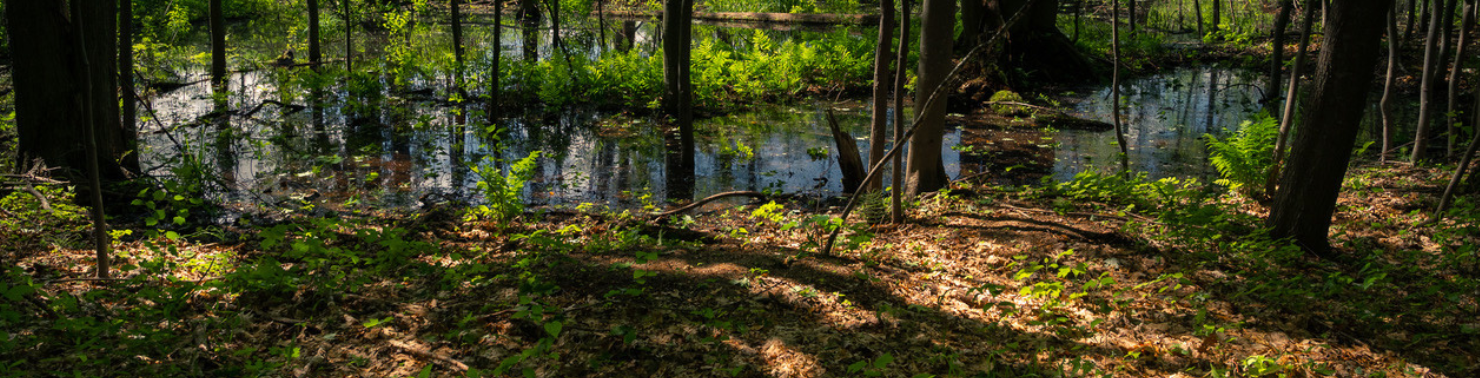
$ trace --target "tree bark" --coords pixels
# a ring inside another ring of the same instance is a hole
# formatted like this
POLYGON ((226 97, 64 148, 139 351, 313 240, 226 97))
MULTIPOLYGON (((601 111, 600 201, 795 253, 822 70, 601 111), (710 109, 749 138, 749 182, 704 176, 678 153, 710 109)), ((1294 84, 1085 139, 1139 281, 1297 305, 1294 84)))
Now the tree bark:
MULTIPOLYGON (((1027 76, 1017 75, 1009 76, 1011 86, 1025 87, 1050 82, 1081 82, 1098 78, 1096 65, 1083 55, 1070 39, 1057 28, 1056 23, 1059 0, 1039 0, 1033 2, 1022 20, 1009 30, 1005 47, 996 58, 997 67, 1023 67, 1027 76)), ((987 5, 979 40, 988 37, 1002 27, 1008 18, 1031 3, 1027 0, 992 0, 987 5)))
POLYGON ((1295 137, 1288 169, 1283 173, 1267 225, 1275 238, 1292 237, 1297 245, 1320 256, 1332 256, 1327 236, 1332 216, 1358 130, 1362 113, 1350 110, 1361 109, 1374 76, 1373 67, 1376 62, 1378 42, 1383 29, 1380 24, 1392 0, 1343 0, 1331 3, 1323 34, 1325 39, 1321 50, 1309 105, 1302 113, 1302 131, 1295 137))
POLYGON ((119 0, 117 28, 118 28, 118 41, 116 47, 118 52, 117 73, 117 79, 121 104, 121 128, 123 144, 121 147, 125 153, 121 162, 123 169, 132 172, 140 172, 137 131, 137 100, 133 74, 134 58, 132 47, 133 34, 132 5, 132 0, 119 0))
MULTIPOLYGON (((1474 132, 1469 145, 1463 155, 1443 193, 1434 211, 1427 222, 1436 222, 1442 218, 1444 212, 1447 208, 1459 185, 1461 180, 1474 157, 1477 147, 1480 146, 1480 132, 1474 132)), ((1475 92, 1476 104, 1476 108, 1480 110, 1480 88, 1475 92)), ((1480 112, 1476 112, 1475 118, 1475 124, 1480 125, 1480 112)))
POLYGON ((1111 89, 1112 99, 1112 121, 1116 132, 1117 142, 1120 150, 1119 159, 1121 166, 1121 173, 1127 177, 1131 176, 1128 158, 1128 145, 1123 124, 1120 117, 1120 96, 1119 85, 1120 81, 1119 54, 1119 17, 1118 0, 1111 0, 1112 12, 1111 25, 1112 33, 1111 37, 1112 43, 1112 85, 1111 89))
POLYGON ((464 50, 462 40, 462 31, 460 5, 461 0, 450 0, 451 29, 453 42, 455 63, 458 67, 459 75, 458 81, 461 82, 461 70, 464 60, 464 50))
MULTIPOLYGON (((887 140, 888 106, 890 90, 893 84, 892 71, 890 65, 893 61, 893 51, 891 47, 894 18, 893 0, 880 0, 880 21, 877 42, 875 51, 873 93, 871 116, 871 124, 869 146, 869 167, 877 164, 882 158, 884 152, 885 140, 887 140)), ((864 190, 869 191, 877 191, 882 190, 882 175, 864 184, 864 190)), ((974 0, 966 0, 967 4, 974 0)))
POLYGON ((1278 5, 1279 9, 1276 15, 1272 39, 1272 53, 1269 77, 1270 82, 1265 91, 1266 95, 1264 101, 1265 105, 1272 104, 1280 98, 1278 91, 1282 88, 1281 84, 1284 62, 1284 50, 1286 42, 1285 36, 1289 22, 1291 10, 1293 6, 1293 0, 1280 0, 1278 5))
POLYGON ((1277 178, 1280 174, 1289 135, 1292 129, 1298 89, 1310 38, 1312 25, 1314 21, 1314 1, 1306 4, 1306 9, 1303 13, 1303 21, 1301 33, 1301 40, 1296 53, 1286 96, 1270 170, 1266 180, 1265 194, 1274 193, 1278 184, 1277 178))
POLYGON ((309 43, 308 50, 309 55, 308 59, 311 66, 315 71, 319 70, 319 65, 322 60, 322 55, 320 41, 320 22, 319 18, 320 12, 318 0, 307 0, 308 16, 308 35, 309 43))
POLYGON ((352 15, 350 11, 350 0, 340 0, 343 6, 344 34, 345 66, 346 74, 352 73, 353 48, 352 47, 352 15))
MULTIPOLYGON (((900 23, 899 46, 897 50, 894 77, 894 127, 893 144, 898 145, 903 143, 905 122, 904 109, 905 85, 907 80, 906 69, 906 64, 909 48, 910 5, 909 0, 900 0, 900 23)), ((894 154, 892 169, 891 192, 891 219, 894 224, 904 223, 904 216, 902 204, 902 195, 904 184, 903 154, 894 154)))
POLYGON ((1200 38, 1207 35, 1204 32, 1205 29, 1204 24, 1205 22, 1203 16, 1202 9, 1200 4, 1200 0, 1193 0, 1193 4, 1194 12, 1196 17, 1197 25, 1197 33, 1200 38))
POLYGON ((209 0, 209 23, 210 42, 212 54, 211 81, 217 92, 225 91, 226 79, 225 30, 222 0, 209 0))
POLYGON ((490 125, 496 124, 499 114, 501 87, 500 83, 501 67, 502 39, 502 31, 503 27, 502 23, 503 7, 502 1, 494 1, 494 21, 492 51, 490 81, 486 114, 490 125))
POLYGON ((1399 38, 1396 20, 1398 9, 1394 3, 1394 7, 1387 16, 1388 60, 1385 74, 1383 94, 1379 104, 1379 108, 1382 124, 1382 143, 1379 158, 1380 165, 1385 163, 1389 153, 1394 129, 1392 110, 1392 99, 1393 85, 1396 79, 1399 50, 1399 38))
POLYGON ((1426 157, 1429 126, 1434 110, 1433 104, 1435 92, 1435 86, 1433 82, 1436 78, 1440 59, 1438 46, 1440 37, 1443 0, 1432 0, 1433 7, 1428 11, 1432 18, 1430 22, 1425 43, 1425 51, 1420 86, 1420 108, 1410 160, 1412 164, 1417 164, 1426 157))
POLYGON ((692 117, 692 100, 690 67, 691 21, 693 1, 689 0, 666 0, 662 34, 664 50, 663 62, 664 66, 665 90, 663 101, 665 114, 671 117, 678 127, 678 144, 676 168, 684 175, 680 177, 669 177, 670 180, 682 180, 687 184, 680 187, 692 187, 695 151, 695 144, 692 117))
POLYGON ((1448 77, 1446 94, 1447 98, 1446 147, 1446 157, 1453 156, 1458 133, 1455 124, 1459 122, 1458 93, 1459 74, 1463 67, 1465 48, 1468 41, 1468 35, 1472 29, 1474 21, 1473 12, 1474 0, 1467 0, 1464 7, 1460 31, 1455 47, 1455 54, 1448 77))
POLYGON ((1212 0, 1212 6, 1211 21, 1209 31, 1213 36, 1215 40, 1220 40, 1223 38, 1219 33, 1220 29, 1221 11, 1221 4, 1220 0, 1212 0))
POLYGON ((944 188, 948 181, 948 176, 944 169, 941 153, 943 138, 946 100, 927 104, 931 90, 942 83, 951 68, 954 22, 954 0, 925 0, 922 7, 919 60, 917 71, 917 88, 915 102, 917 117, 921 118, 917 134, 910 142, 905 192, 911 196, 944 188))

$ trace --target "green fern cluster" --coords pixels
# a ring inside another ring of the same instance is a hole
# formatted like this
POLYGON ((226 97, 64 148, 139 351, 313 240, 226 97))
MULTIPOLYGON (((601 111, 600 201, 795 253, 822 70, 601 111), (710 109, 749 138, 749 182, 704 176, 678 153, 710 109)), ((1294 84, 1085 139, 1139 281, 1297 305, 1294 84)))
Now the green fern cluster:
POLYGON ((504 220, 511 219, 523 212, 525 206, 520 196, 526 183, 533 175, 538 166, 537 160, 540 155, 540 151, 533 151, 526 157, 510 163, 505 173, 495 165, 502 161, 492 157, 485 157, 485 164, 471 167, 473 171, 481 177, 477 186, 484 194, 488 204, 480 207, 483 212, 504 220))
POLYGON ((1261 195, 1272 163, 1272 156, 1278 133, 1278 122, 1275 118, 1262 114, 1253 119, 1244 121, 1236 134, 1222 140, 1209 134, 1207 142, 1211 164, 1216 168, 1222 177, 1216 184, 1225 186, 1244 195, 1253 197, 1261 195))

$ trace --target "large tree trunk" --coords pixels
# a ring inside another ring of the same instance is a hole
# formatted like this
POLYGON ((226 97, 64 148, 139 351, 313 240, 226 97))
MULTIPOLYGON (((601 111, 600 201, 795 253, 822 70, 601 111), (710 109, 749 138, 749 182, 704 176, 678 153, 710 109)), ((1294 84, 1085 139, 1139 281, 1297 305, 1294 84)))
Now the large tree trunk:
POLYGON ((1428 133, 1434 110, 1435 83, 1433 83, 1438 74, 1440 58, 1439 41, 1442 28, 1443 0, 1432 0, 1433 7, 1428 11, 1432 17, 1429 26, 1425 43, 1425 51, 1420 86, 1420 106, 1412 152, 1410 156, 1410 162, 1416 164, 1426 157, 1428 133))
POLYGON ((925 0, 922 6, 919 61, 917 71, 917 80, 915 104, 917 117, 921 118, 916 134, 910 143, 905 193, 912 195, 934 191, 944 187, 948 182, 941 155, 943 139, 946 100, 942 99, 932 102, 927 101, 933 89, 942 84, 951 67, 954 24, 954 0, 925 0))
POLYGON ((1283 174, 1268 222, 1272 236, 1277 238, 1292 237, 1302 248, 1322 256, 1330 256, 1330 246, 1327 237, 1332 216, 1358 130, 1362 112, 1350 111, 1362 107, 1373 78, 1384 14, 1389 8, 1391 0, 1344 0, 1331 3, 1324 30, 1325 39, 1321 50, 1309 105, 1302 112, 1302 126, 1294 141, 1288 167, 1283 174))
MULTIPOLYGON (((893 84, 891 65, 893 59, 893 51, 891 47, 894 18, 893 0, 880 0, 880 21, 875 53, 873 93, 871 116, 871 124, 869 146, 869 162, 868 167, 872 167, 882 160, 885 145, 884 141, 888 139, 886 125, 888 121, 888 105, 890 90, 893 84)), ((865 191, 877 191, 882 189, 882 175, 864 184, 865 191)), ((974 0, 966 0, 967 4, 974 0)))
MULTIPOLYGON (((1027 73, 1027 77, 1008 77, 1013 81, 1012 86, 1025 86, 1031 83, 1056 82, 1079 82, 1097 78, 1095 65, 1089 61, 1056 26, 1058 0, 1038 0, 1033 2, 1025 17, 1010 30, 1003 50, 996 60, 999 69, 1021 68, 1027 73)), ((982 39, 996 32, 1010 17, 1029 4, 1030 0, 993 0, 988 3, 983 22, 982 39)))
POLYGON ((494 16, 493 41, 490 48, 492 49, 490 81, 488 91, 488 100, 486 112, 489 124, 495 124, 499 114, 501 87, 500 81, 501 69, 502 39, 502 22, 503 6, 502 1, 494 1, 494 16))

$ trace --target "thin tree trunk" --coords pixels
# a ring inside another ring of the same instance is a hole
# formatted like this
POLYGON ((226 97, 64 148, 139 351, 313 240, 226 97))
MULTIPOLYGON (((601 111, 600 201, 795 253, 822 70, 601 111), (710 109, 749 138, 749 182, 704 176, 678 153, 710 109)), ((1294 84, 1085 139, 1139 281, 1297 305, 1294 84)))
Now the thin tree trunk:
MULTIPOLYGON (((906 69, 906 64, 909 48, 909 27, 911 23, 909 0, 900 0, 900 15, 899 52, 896 56, 896 61, 894 79, 894 129, 893 144, 898 146, 904 143, 904 130, 905 124, 904 109, 905 85, 907 80, 906 69)), ((902 197, 904 178, 903 154, 894 154, 891 185, 891 211, 893 223, 899 224, 903 223, 905 219, 902 206, 902 197)))
POLYGON ((1079 38, 1079 34, 1081 26, 1081 17, 1083 12, 1084 2, 1086 0, 1070 0, 1075 1, 1073 31, 1071 41, 1077 44, 1079 38))
MULTIPOLYGON (((1463 156, 1460 162, 1456 167, 1434 211, 1431 215, 1428 221, 1429 223, 1436 222, 1442 219, 1443 215, 1449 204, 1475 154, 1478 146, 1480 146, 1480 132, 1473 132, 1472 139, 1463 156)), ((1476 109, 1480 109, 1480 89, 1477 89, 1475 97, 1476 99, 1476 109)), ((1474 124, 1480 125, 1480 111, 1476 111, 1474 124)))
POLYGON ((1137 27, 1137 21, 1136 17, 1137 13, 1137 4, 1136 0, 1128 0, 1128 25, 1132 34, 1136 33, 1137 27))
POLYGON ((1301 41, 1294 60, 1282 115, 1273 158, 1266 182, 1265 194, 1275 193, 1282 168, 1283 155, 1292 126, 1296 100, 1304 58, 1307 53, 1316 4, 1312 2, 1307 4, 1303 16, 1303 21, 1301 33, 1301 41))
POLYGON ((311 65, 312 69, 316 71, 320 69, 319 65, 322 59, 320 40, 319 4, 318 0, 307 0, 308 16, 309 62, 311 65))
POLYGON ((1217 33, 1220 31, 1221 13, 1221 0, 1212 0, 1212 11, 1211 16, 1210 33, 1214 34, 1215 40, 1221 40, 1222 36, 1217 33))
MULTIPOLYGON (((72 3, 72 17, 79 47, 84 89, 81 95, 86 122, 84 130, 86 139, 87 173, 89 180, 89 199, 92 205, 93 241, 96 254, 96 278, 109 279, 111 240, 107 232, 102 195, 100 157, 100 124, 97 113, 98 107, 95 90, 99 82, 107 82, 105 78, 96 77, 93 68, 89 52, 92 48, 87 42, 87 36, 92 29, 101 26, 91 25, 87 21, 97 21, 89 14, 100 10, 87 8, 99 8, 106 7, 112 10, 112 3, 106 4, 100 1, 91 1, 84 5, 81 1, 72 3)), ((102 57, 108 59, 113 57, 109 54, 102 57)), ((114 74, 108 71, 107 75, 114 74)))
POLYGON ((458 67, 459 75, 458 82, 461 82, 461 68, 464 62, 464 50, 462 42, 462 31, 460 5, 460 0, 450 0, 451 28, 453 43, 455 63, 458 67))
POLYGON ((1112 32, 1112 85, 1111 89, 1112 109, 1111 116, 1120 150, 1119 160, 1121 167, 1121 173, 1127 177, 1131 175, 1129 165, 1128 144, 1120 115, 1120 93, 1119 86, 1120 82, 1119 37, 1119 19, 1118 0, 1111 0, 1112 12, 1111 26, 1112 32))
POLYGON ((1422 18, 1417 17, 1427 6, 1427 0, 1423 0, 1424 4, 1423 8, 1418 7, 1418 2, 1421 0, 1409 0, 1408 4, 1409 6, 1404 34, 1406 39, 1411 39, 1414 37, 1415 25, 1422 22, 1422 18))
POLYGON ((503 23, 502 25, 503 1, 494 1, 494 21, 492 51, 492 57, 489 91, 489 98, 486 112, 489 124, 495 124, 498 117, 500 102, 501 89, 500 80, 501 71, 502 35, 503 23))
POLYGON ((1196 16, 1197 26, 1197 32, 1200 39, 1207 34, 1204 33, 1204 22, 1202 10, 1200 3, 1200 0, 1193 0, 1193 4, 1194 12, 1196 16))
POLYGON ((1433 81, 1437 78, 1438 65, 1440 61, 1438 48, 1442 27, 1441 23, 1443 0, 1432 0, 1433 8, 1428 12, 1432 16, 1429 26, 1425 43, 1425 50, 1420 87, 1420 104, 1419 117, 1413 143, 1413 150, 1410 156, 1410 163, 1417 164, 1426 157, 1427 142, 1429 129, 1434 108, 1433 104, 1435 92, 1433 81))
POLYGON ((344 32, 345 68, 347 75, 353 72, 352 65, 353 56, 352 39, 352 30, 353 24, 350 6, 351 0, 341 0, 343 7, 344 32))
POLYGON ((1382 124, 1382 145, 1379 160, 1380 164, 1385 164, 1391 145, 1392 135, 1396 125, 1393 125, 1392 102, 1393 85, 1395 81, 1399 50, 1399 37, 1396 21, 1398 9, 1395 4, 1393 9, 1389 13, 1387 19, 1388 59, 1384 82, 1383 94, 1379 104, 1382 124))
POLYGON ((1286 41, 1285 36, 1289 22, 1291 10, 1293 6, 1293 0, 1279 0, 1279 9, 1276 15, 1272 39, 1272 53, 1269 77, 1270 82, 1265 91, 1266 95, 1264 101, 1265 105, 1272 104, 1279 99, 1279 91, 1281 84, 1284 62, 1284 52, 1286 41))
MULTIPOLYGON (((890 65, 893 61, 893 53, 890 45, 894 20, 893 0, 880 0, 880 21, 875 52, 873 94, 871 114, 871 123, 869 147, 869 166, 875 165, 882 159, 887 133, 889 92, 893 84, 890 65)), ((882 189, 882 176, 863 184, 863 190, 868 191, 878 191, 882 189)))
POLYGON ((137 117, 137 101, 134 80, 133 69, 135 61, 132 48, 133 31, 132 8, 132 0, 118 0, 118 42, 117 81, 120 87, 121 113, 121 130, 123 134, 124 148, 128 152, 121 163, 126 170, 137 172, 141 170, 138 156, 137 117))
POLYGON ((222 6, 222 0, 209 0, 209 24, 212 54, 211 81, 218 92, 225 90, 226 79, 225 33, 224 16, 222 6))
POLYGON ((1460 31, 1455 47, 1455 53, 1448 79, 1447 97, 1446 148, 1446 157, 1453 156, 1458 133, 1455 124, 1459 122, 1458 91, 1459 74, 1463 67, 1465 48, 1468 41, 1468 35, 1473 26, 1474 21, 1472 9, 1474 5, 1472 1, 1467 1, 1464 7, 1460 31))

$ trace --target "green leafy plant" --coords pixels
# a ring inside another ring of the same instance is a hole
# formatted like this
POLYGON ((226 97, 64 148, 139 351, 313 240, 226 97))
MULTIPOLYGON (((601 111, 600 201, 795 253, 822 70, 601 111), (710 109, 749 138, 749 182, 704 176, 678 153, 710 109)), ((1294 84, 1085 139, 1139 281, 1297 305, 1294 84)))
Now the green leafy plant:
POLYGON ((1272 157, 1275 140, 1278 136, 1278 121, 1267 115, 1260 115, 1254 119, 1243 122, 1236 135, 1223 139, 1209 135, 1207 142, 1209 150, 1209 160, 1223 178, 1214 182, 1247 196, 1254 197, 1262 195, 1262 191, 1272 164, 1272 157))
POLYGON ((488 204, 479 207, 480 211, 503 220, 508 220, 523 212, 525 204, 521 198, 521 193, 526 183, 532 176, 534 171, 538 168, 537 159, 540 155, 540 151, 534 151, 525 157, 508 165, 507 170, 501 170, 494 165, 502 160, 490 157, 485 158, 484 164, 472 167, 473 172, 479 175, 480 179, 476 185, 483 193, 488 204))

